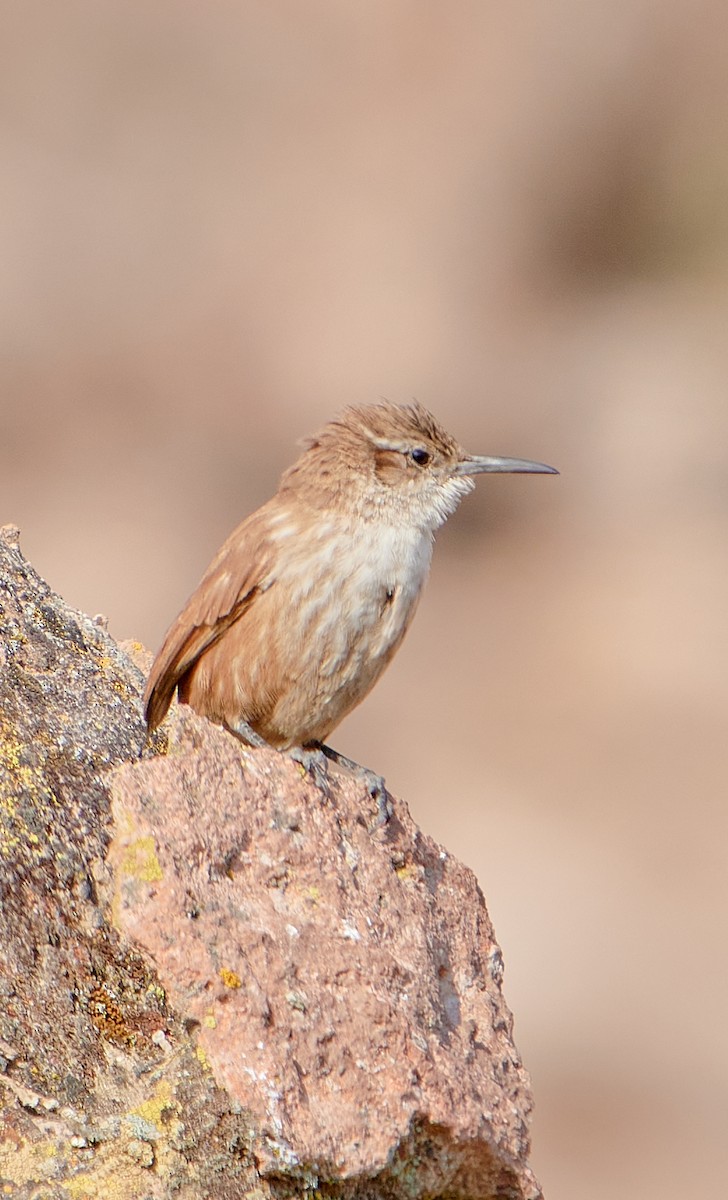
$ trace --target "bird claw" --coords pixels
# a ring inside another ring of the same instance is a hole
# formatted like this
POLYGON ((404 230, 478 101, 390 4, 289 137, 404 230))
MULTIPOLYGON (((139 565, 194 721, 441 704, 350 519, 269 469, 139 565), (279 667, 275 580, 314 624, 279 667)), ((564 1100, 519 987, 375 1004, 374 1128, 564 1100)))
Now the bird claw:
POLYGON ((384 777, 362 766, 346 756, 326 745, 322 744, 321 751, 326 758, 343 767, 362 782, 370 795, 377 803, 377 816, 372 828, 375 830, 387 824, 393 814, 391 799, 387 791, 384 777))
POLYGON ((302 766, 305 772, 310 775, 314 784, 327 798, 331 798, 329 783, 327 759, 322 750, 315 748, 292 747, 288 752, 291 758, 302 766))
POLYGON ((384 777, 364 767, 358 767, 354 772, 363 783, 372 799, 376 800, 377 808, 377 816, 371 829, 375 830, 387 824, 393 815, 393 809, 391 799, 387 791, 384 777))
POLYGON ((387 825, 394 814, 394 810, 391 798, 386 788, 383 777, 372 775, 376 785, 375 789, 370 786, 370 793, 377 803, 377 816, 374 822, 373 829, 381 828, 387 825))

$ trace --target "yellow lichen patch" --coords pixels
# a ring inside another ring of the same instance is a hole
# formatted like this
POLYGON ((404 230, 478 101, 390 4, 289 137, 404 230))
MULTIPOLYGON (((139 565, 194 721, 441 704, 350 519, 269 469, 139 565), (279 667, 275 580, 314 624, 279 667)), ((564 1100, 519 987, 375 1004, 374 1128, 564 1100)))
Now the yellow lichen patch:
POLYGON ((11 736, 8 728, 4 727, 2 731, 2 740, 0 743, 0 767, 13 771, 19 770, 21 743, 11 736))
POLYGON ((164 1174, 172 1168, 178 1156, 178 1152, 173 1144, 183 1131, 183 1124, 180 1118, 180 1105, 173 1095, 171 1087, 165 1079, 158 1083, 154 1095, 134 1108, 124 1124, 138 1130, 137 1121, 156 1130, 156 1135, 153 1139, 155 1167, 158 1173, 164 1174))
POLYGON ((195 1053, 198 1060, 205 1071, 211 1071, 211 1065, 208 1056, 202 1046, 197 1045, 195 1049, 195 1053))
POLYGON ((112 784, 112 808, 115 824, 120 835, 128 840, 133 836, 137 829, 137 825, 130 812, 129 812, 113 798, 113 781, 112 784))
POLYGON ((178 1116, 180 1108, 167 1081, 161 1081, 152 1095, 129 1112, 123 1120, 119 1137, 111 1141, 99 1143, 91 1160, 76 1171, 75 1175, 61 1184, 70 1200, 139 1200, 150 1195, 150 1170, 157 1177, 168 1179, 178 1173, 182 1164, 179 1152, 171 1143, 183 1130, 178 1116))
POLYGON ((118 1154, 102 1153, 89 1171, 64 1182, 61 1186, 70 1200, 135 1200, 148 1192, 148 1182, 144 1177, 140 1168, 135 1169, 131 1162, 125 1163, 118 1154))
POLYGON ((160 1194, 152 1185, 164 1187, 167 1180, 177 1180, 187 1167, 176 1144, 184 1129, 179 1116, 181 1110, 168 1082, 161 1081, 151 1096, 128 1113, 114 1133, 108 1127, 104 1138, 80 1151, 68 1135, 60 1138, 54 1135, 34 1135, 32 1140, 14 1134, 12 1140, 0 1139, 0 1195, 15 1196, 21 1188, 39 1199, 46 1194, 45 1187, 68 1200, 144 1200, 152 1194, 160 1194))
POLYGON ((165 1127, 169 1126, 169 1116, 178 1112, 179 1108, 177 1101, 173 1098, 170 1086, 167 1081, 161 1080, 157 1086, 154 1095, 132 1110, 132 1115, 138 1117, 156 1127, 161 1137, 165 1127))
POLYGON ((110 685, 115 694, 124 699, 131 697, 134 694, 133 690, 121 679, 117 678, 112 680, 110 685))
POLYGON ((91 1159, 81 1164, 74 1146, 51 1138, 31 1142, 23 1140, 6 1153, 7 1143, 0 1143, 0 1175, 4 1181, 0 1196, 16 1196, 19 1188, 31 1187, 33 1196, 46 1196, 43 1184, 47 1183, 56 1196, 56 1189, 61 1188, 69 1200, 140 1200, 149 1195, 149 1174, 131 1162, 117 1142, 99 1145, 91 1159), (72 1172, 72 1177, 64 1180, 58 1175, 72 1172))
POLYGON ((92 1160, 71 1178, 64 1181, 60 1185, 70 1200, 140 1200, 150 1195, 149 1168, 137 1163, 134 1158, 126 1153, 121 1142, 106 1143, 97 1149, 92 1160))
POLYGON ((150 983, 146 989, 146 994, 156 1000, 161 1005, 166 1004, 166 993, 163 987, 156 983, 150 983))
POLYGON ((33 857, 40 855, 40 837, 29 828, 18 809, 18 802, 21 797, 33 806, 37 803, 41 809, 50 803, 58 805, 57 799, 49 788, 42 767, 22 762, 25 744, 19 739, 13 725, 0 721, 0 826, 0 855, 8 857, 16 852, 19 847, 25 845, 33 857))
POLYGON ((232 989, 236 989, 241 987, 241 978, 233 971, 226 967, 222 967, 219 971, 220 977, 225 986, 232 989))
POLYGON ((11 796, 0 795, 0 811, 2 815, 2 823, 4 827, 0 832, 0 855, 7 857, 17 848, 21 840, 17 833, 12 832, 7 826, 15 820, 16 814, 15 798, 11 796))
POLYGON ((396 874, 399 879, 404 882, 410 882, 419 880, 421 876, 421 872, 419 867, 412 863, 409 863, 396 868, 396 874))
POLYGON ((217 1021, 213 1014, 209 1012, 202 1018, 202 1023, 206 1028, 213 1029, 217 1028, 217 1021))
POLYGON ((169 733, 166 729, 158 728, 151 733, 147 733, 147 745, 154 755, 162 756, 166 756, 170 751, 169 733))
POLYGON ((21 757, 24 746, 20 741, 3 728, 0 743, 0 770, 7 772, 12 788, 6 788, 2 790, 17 795, 22 791, 26 790, 34 792, 42 788, 47 791, 44 774, 40 767, 22 764, 21 757))
POLYGON ((27 1140, 13 1131, 12 1141, 4 1137, 0 1142, 0 1175, 4 1185, 0 1195, 14 1196, 18 1187, 30 1183, 36 1184, 50 1178, 54 1171, 54 1157, 58 1152, 59 1147, 54 1137, 48 1142, 27 1140))
POLYGON ((150 835, 140 837, 126 847, 121 864, 123 873, 142 882, 159 882, 164 876, 156 852, 154 838, 150 835))

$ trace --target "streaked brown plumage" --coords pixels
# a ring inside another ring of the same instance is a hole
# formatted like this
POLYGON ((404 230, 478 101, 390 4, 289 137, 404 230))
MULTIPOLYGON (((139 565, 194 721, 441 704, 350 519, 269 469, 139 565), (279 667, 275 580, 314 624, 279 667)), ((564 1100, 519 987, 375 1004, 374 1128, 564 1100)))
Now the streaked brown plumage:
POLYGON ((239 525, 217 554, 194 593, 169 630, 152 667, 144 700, 150 730, 163 720, 175 692, 195 710, 245 737, 246 728, 280 749, 319 745, 367 694, 397 650, 413 616, 429 566, 434 533, 473 485, 472 475, 485 471, 553 472, 553 468, 520 460, 470 457, 424 408, 417 404, 399 407, 386 402, 346 410, 307 442, 301 457, 284 473, 276 495, 239 525))

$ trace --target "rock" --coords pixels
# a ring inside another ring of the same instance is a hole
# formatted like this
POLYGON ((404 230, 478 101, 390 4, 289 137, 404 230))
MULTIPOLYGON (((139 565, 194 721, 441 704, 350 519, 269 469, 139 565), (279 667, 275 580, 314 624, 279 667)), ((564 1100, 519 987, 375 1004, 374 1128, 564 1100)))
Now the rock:
POLYGON ((66 1200, 70 1196, 125 1200, 173 1196, 187 1199, 239 1197, 259 1176, 245 1149, 250 1139, 249 1121, 236 1112, 198 1060, 195 1044, 169 1007, 153 966, 120 938, 109 919, 110 874, 104 858, 112 830, 107 778, 110 767, 141 757, 145 736, 141 707, 142 673, 99 625, 65 605, 22 557, 15 529, 0 532, 0 1160, 0 1191, 18 1200, 66 1200), (147 1151, 129 1154, 128 1145, 143 1140, 154 1150, 154 1170, 146 1163, 147 1151), (174 1049, 171 1054, 153 1040, 160 1028, 174 1049))
POLYGON ((20 1200, 83 1195, 104 1198, 179 1197, 183 1200, 309 1196, 321 1187, 331 1197, 537 1198, 540 1192, 528 1168, 529 1083, 511 1039, 511 1018, 501 994, 502 962, 475 876, 416 828, 403 802, 393 797, 391 821, 377 826, 374 803, 358 781, 332 766, 328 797, 315 788, 296 763, 272 750, 249 750, 185 708, 177 708, 152 746, 146 746, 140 699, 144 654, 138 645, 125 654, 101 624, 69 609, 23 560, 15 536, 0 538, 0 956, 0 1117, 0 1184, 20 1200))

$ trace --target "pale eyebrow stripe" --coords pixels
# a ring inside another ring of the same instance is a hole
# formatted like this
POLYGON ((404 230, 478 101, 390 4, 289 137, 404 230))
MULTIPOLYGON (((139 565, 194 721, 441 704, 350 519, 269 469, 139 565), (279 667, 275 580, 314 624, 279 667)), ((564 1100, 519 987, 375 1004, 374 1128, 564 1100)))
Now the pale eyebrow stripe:
POLYGON ((372 436, 371 440, 375 447, 385 450, 391 450, 399 452, 406 452, 410 446, 409 442, 402 440, 394 440, 382 437, 372 436))

